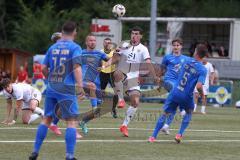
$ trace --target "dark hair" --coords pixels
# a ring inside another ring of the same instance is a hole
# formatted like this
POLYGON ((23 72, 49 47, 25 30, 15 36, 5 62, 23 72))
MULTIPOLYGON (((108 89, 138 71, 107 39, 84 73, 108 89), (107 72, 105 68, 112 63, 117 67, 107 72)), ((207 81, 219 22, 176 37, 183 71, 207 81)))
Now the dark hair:
POLYGON ((200 58, 202 58, 206 56, 207 56, 208 52, 208 50, 207 46, 203 43, 199 43, 196 47, 196 52, 200 58))
POLYGON ((130 30, 130 34, 132 31, 139 31, 140 34, 144 33, 143 32, 142 28, 138 27, 140 26, 136 26, 134 27, 130 30))
POLYGON ((67 21, 67 23, 66 21, 62 27, 62 32, 65 34, 70 34, 74 32, 74 31, 77 27, 76 23, 72 21, 67 21))
POLYGON ((12 81, 8 78, 3 78, 0 83, 0 87, 4 89, 4 88, 8 87, 8 86, 11 82, 12 81))
POLYGON ((112 40, 108 37, 104 39, 104 41, 107 40, 111 41, 112 40))
POLYGON ((175 42, 179 43, 179 44, 183 45, 183 42, 181 38, 176 38, 172 40, 172 44, 175 42))

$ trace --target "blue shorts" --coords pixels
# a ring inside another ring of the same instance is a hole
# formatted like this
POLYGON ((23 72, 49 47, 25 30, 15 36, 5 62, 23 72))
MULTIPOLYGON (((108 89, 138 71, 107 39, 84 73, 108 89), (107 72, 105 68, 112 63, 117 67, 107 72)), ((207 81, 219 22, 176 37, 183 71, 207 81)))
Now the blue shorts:
MULTIPOLYGON (((163 86, 169 93, 173 88, 175 84, 175 82, 171 81, 164 81, 163 86)), ((179 107, 181 112, 184 108, 184 107, 180 105, 179 107)))
POLYGON ((184 111, 193 110, 194 108, 194 101, 192 97, 190 97, 188 98, 170 94, 169 95, 166 100, 164 104, 163 108, 166 113, 175 113, 177 109, 178 106, 182 106, 179 108, 186 110, 184 111))
POLYGON ((44 109, 44 116, 49 117, 54 117, 57 112, 56 112, 58 108, 60 108, 61 114, 61 118, 65 119, 72 118, 76 118, 80 115, 79 110, 77 96, 73 96, 58 94, 54 95, 56 96, 46 96, 45 100, 44 109))

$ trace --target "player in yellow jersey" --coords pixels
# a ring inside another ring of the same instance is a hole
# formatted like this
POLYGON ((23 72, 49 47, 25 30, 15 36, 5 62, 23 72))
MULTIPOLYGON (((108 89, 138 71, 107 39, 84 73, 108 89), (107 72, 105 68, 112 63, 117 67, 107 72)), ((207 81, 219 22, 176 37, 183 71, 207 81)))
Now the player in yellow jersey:
MULTIPOLYGON (((113 118, 117 118, 116 106, 118 102, 118 97, 116 93, 113 78, 113 74, 115 70, 115 66, 114 64, 108 67, 104 68, 103 67, 100 73, 101 89, 101 90, 105 90, 109 82, 114 91, 113 101, 112 112, 113 118)), ((115 50, 114 50, 112 46, 112 42, 110 38, 105 38, 103 42, 103 47, 105 47, 101 50, 108 56, 106 57, 110 58, 112 57, 115 50)), ((104 60, 102 63, 102 64, 104 67, 106 62, 104 60)))

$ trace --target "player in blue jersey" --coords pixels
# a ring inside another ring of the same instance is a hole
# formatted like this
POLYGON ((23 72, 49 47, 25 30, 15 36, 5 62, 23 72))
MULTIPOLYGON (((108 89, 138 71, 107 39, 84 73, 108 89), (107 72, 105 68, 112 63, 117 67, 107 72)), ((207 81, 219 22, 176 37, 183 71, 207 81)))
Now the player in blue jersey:
MULTIPOLYGON (((164 77, 163 87, 169 92, 171 91, 174 86, 176 82, 178 77, 179 71, 180 70, 182 65, 189 57, 182 55, 181 51, 183 46, 183 43, 181 39, 179 38, 177 38, 172 40, 172 53, 164 56, 162 62, 162 67, 164 67, 166 71, 164 77)), ((163 127, 161 131, 162 131, 166 134, 170 134, 169 129, 169 127, 173 120, 176 113, 177 112, 170 114, 169 114, 167 118, 166 122, 163 127)), ((185 112, 180 105, 180 112, 182 116, 186 113, 185 112)))
POLYGON ((77 27, 75 22, 69 21, 63 24, 62 31, 62 39, 57 42, 50 47, 47 52, 44 61, 44 67, 46 72, 49 71, 48 76, 48 83, 46 91, 45 106, 45 110, 44 117, 41 123, 38 127, 35 140, 33 151, 28 160, 36 160, 38 156, 41 146, 47 134, 49 126, 54 116, 56 107, 60 107, 62 119, 66 120, 67 128, 65 133, 66 153, 66 160, 75 160, 74 156, 74 152, 76 143, 76 131, 77 119, 79 115, 77 97, 84 95, 82 80, 81 61, 80 57, 82 50, 80 46, 73 41, 77 33, 76 31, 77 27))
MULTIPOLYGON (((62 133, 60 129, 59 129, 57 125, 59 121, 58 115, 56 114, 55 113, 51 124, 49 127, 49 129, 57 135, 60 136, 58 135, 62 135, 62 133)), ((62 37, 62 33, 60 32, 56 32, 54 33, 53 33, 51 37, 51 41, 55 43, 61 39, 62 37)), ((81 134, 78 132, 76 132, 76 138, 78 139, 82 138, 81 134)))
POLYGON ((194 102, 193 93, 195 86, 199 92, 202 97, 204 96, 203 91, 202 84, 203 86, 206 76, 207 72, 205 68, 202 63, 203 59, 206 55, 208 51, 207 52, 207 47, 203 44, 198 44, 195 51, 194 56, 194 58, 189 58, 183 65, 179 73, 178 79, 177 81, 166 100, 163 109, 164 107, 164 112, 159 118, 153 133, 151 137, 150 136, 148 142, 153 142, 155 141, 159 131, 163 126, 168 115, 175 112, 178 106, 183 106, 183 107, 186 112, 182 120, 181 126, 178 133, 175 138, 176 142, 180 144, 182 137, 185 130, 188 126, 190 121, 191 121, 192 114, 194 107, 194 102))
MULTIPOLYGON (((89 96, 91 104, 93 110, 96 110, 98 104, 101 99, 101 94, 100 79, 99 75, 100 73, 98 69, 102 66, 102 61, 108 61, 109 59, 106 54, 98 50, 95 50, 96 44, 96 37, 92 34, 90 34, 86 36, 86 41, 85 41, 87 48, 83 50, 81 57, 82 61, 82 65, 83 77, 84 88, 88 90, 89 96)), ((88 133, 88 129, 86 125, 87 122, 94 118, 91 114, 91 116, 86 115, 79 124, 82 129, 83 133, 86 134, 88 133)))
MULTIPOLYGON (((53 118, 51 125, 50 124, 49 129, 57 135, 61 135, 62 133, 58 127, 57 125, 59 121, 59 117, 58 119, 57 115, 53 114, 56 116, 54 117, 53 118)), ((62 33, 60 32, 56 32, 54 33, 53 33, 51 37, 51 41, 55 43, 61 39, 62 37, 62 33)), ((79 135, 78 133, 77 135, 79 135)))

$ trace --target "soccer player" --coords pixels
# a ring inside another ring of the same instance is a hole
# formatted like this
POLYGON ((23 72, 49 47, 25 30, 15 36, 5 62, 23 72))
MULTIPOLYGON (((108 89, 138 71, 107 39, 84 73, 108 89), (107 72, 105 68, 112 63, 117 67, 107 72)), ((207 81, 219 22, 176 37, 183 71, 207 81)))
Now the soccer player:
POLYGON ((11 83, 10 79, 6 78, 1 80, 1 86, 4 90, 3 89, 3 94, 6 98, 7 104, 7 115, 5 119, 2 123, 10 125, 12 125, 16 123, 17 117, 20 110, 22 110, 22 122, 25 124, 29 124, 36 120, 37 119, 43 116, 44 113, 42 109, 38 107, 42 97, 41 92, 35 88, 34 89, 31 85, 24 83, 11 83), (13 104, 13 100, 16 100, 16 107, 14 111, 14 115, 13 120, 10 120, 10 116, 13 104))
POLYGON ((62 33, 60 32, 57 32, 53 33, 51 37, 51 41, 55 43, 62 38, 62 33))
MULTIPOLYGON (((58 127, 57 125, 59 121, 59 119, 57 115, 58 114, 54 114, 54 116, 50 126, 49 127, 50 130, 57 135, 62 135, 62 133, 58 127)), ((60 32, 56 32, 54 33, 53 33, 51 37, 51 41, 55 43, 58 41, 62 38, 62 33, 60 32)), ((78 139, 82 137, 77 131, 76 137, 77 136, 76 138, 78 139)))
MULTIPOLYGON (((84 85, 84 89, 87 89, 86 93, 89 93, 89 96, 91 104, 93 110, 96 110, 101 98, 102 98, 100 86, 99 70, 98 70, 102 65, 102 61, 108 61, 110 58, 104 53, 95 49, 96 45, 96 37, 92 34, 90 34, 86 36, 86 40, 85 41, 87 48, 82 51, 81 60, 82 60, 83 80, 84 85)), ((90 121, 93 117, 85 116, 79 124, 82 129, 82 130, 85 135, 88 133, 87 122, 90 121)))
MULTIPOLYGON (((56 115, 55 113, 52 121, 49 127, 50 130, 58 136, 63 134, 62 133, 58 126, 57 125, 59 121, 58 115, 60 114, 60 110, 59 109, 57 110, 56 108, 56 115)), ((57 32, 53 33, 51 37, 51 41, 53 41, 55 43, 61 39, 62 37, 62 33, 60 32, 57 32)), ((78 139, 82 138, 82 136, 77 130, 76 132, 76 138, 78 139)))
POLYGON ((68 21, 63 24, 62 30, 62 39, 57 42, 50 47, 47 52, 44 61, 44 66, 46 73, 49 68, 48 81, 48 85, 46 91, 45 106, 45 110, 44 117, 41 124, 38 127, 35 140, 33 151, 28 160, 36 160, 43 142, 47 134, 49 126, 55 113, 55 107, 60 107, 62 119, 66 120, 67 128, 65 133, 66 153, 66 160, 75 160, 74 156, 74 152, 76 143, 76 131, 77 119, 79 115, 78 100, 78 96, 83 96, 84 92, 82 86, 82 73, 80 56, 82 52, 81 48, 78 44, 73 41, 77 33, 77 27, 76 22, 68 21))
MULTIPOLYGON (((148 50, 141 42, 143 30, 139 27, 134 27, 131 31, 131 38, 130 43, 128 42, 124 42, 117 52, 114 55, 111 62, 113 64, 118 62, 118 66, 115 72, 114 73, 114 81, 119 100, 118 103, 118 108, 122 108, 125 107, 125 103, 123 95, 123 83, 127 83, 127 92, 129 96, 130 100, 130 105, 126 112, 126 115, 124 120, 123 123, 120 128, 120 132, 126 137, 128 137, 128 124, 135 114, 139 105, 140 93, 140 88, 138 80, 139 78, 139 73, 140 63, 145 63, 149 69, 151 74, 153 74, 154 79, 157 81, 159 80, 154 73, 155 73, 153 68, 148 50)), ((105 67, 104 65, 103 68, 109 66, 109 65, 108 61, 105 67)))
MULTIPOLYGON (((170 92, 174 86, 176 82, 178 77, 179 71, 182 65, 189 57, 183 55, 181 51, 183 46, 183 43, 181 39, 179 38, 177 38, 172 40, 172 53, 168 54, 163 57, 162 63, 162 67, 164 67, 166 71, 164 75, 164 79, 163 86, 168 92, 170 92)), ((161 131, 162 131, 166 134, 170 134, 169 129, 169 127, 173 120, 176 113, 173 113, 168 115, 166 123, 162 129, 161 131)), ((182 117, 185 113, 184 109, 181 108, 181 106, 180 106, 180 110, 182 117)))
MULTIPOLYGON (((205 84, 203 86, 203 91, 204 97, 202 99, 202 103, 201 112, 202 114, 206 114, 206 110, 205 112, 207 101, 207 97, 209 90, 209 82, 211 86, 212 84, 213 86, 214 70, 214 69, 211 63, 206 60, 208 59, 204 59, 203 62, 205 69, 206 67, 207 72, 206 81, 205 79, 205 84)), ((197 89, 195 89, 194 92, 194 97, 195 101, 193 102, 195 102, 194 107, 194 112, 196 112, 198 101, 199 94, 198 93, 197 89)))
POLYGON ((156 126, 152 135, 148 140, 150 142, 154 142, 156 139, 159 131, 163 126, 167 117, 168 114, 176 112, 177 107, 179 106, 183 106, 183 107, 186 112, 186 113, 183 117, 180 129, 179 129, 178 133, 175 138, 176 142, 180 143, 185 130, 188 126, 191 120, 192 114, 192 112, 194 108, 194 100, 193 95, 194 87, 196 86, 199 93, 202 97, 204 96, 202 86, 204 83, 206 76, 207 72, 205 68, 202 63, 203 59, 206 55, 208 51, 207 52, 207 47, 203 44, 198 44, 195 50, 194 57, 195 58, 189 58, 183 65, 179 73, 178 79, 176 83, 167 98, 163 107, 164 111, 164 112, 159 118, 156 124, 156 126))
MULTIPOLYGON (((106 68, 103 68, 100 73, 101 91, 102 89, 103 93, 106 88, 108 83, 110 84, 114 91, 113 101, 112 112, 113 118, 117 118, 116 106, 117 106, 118 99, 118 95, 117 95, 115 90, 113 78, 113 74, 115 70, 115 66, 114 64, 106 68)), ((106 57, 112 58, 113 54, 115 50, 113 49, 112 48, 112 40, 109 38, 105 38, 103 42, 103 45, 104 47, 102 51, 108 56, 106 57)), ((104 61, 102 61, 102 64, 103 66, 107 63, 104 61)))

